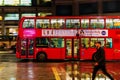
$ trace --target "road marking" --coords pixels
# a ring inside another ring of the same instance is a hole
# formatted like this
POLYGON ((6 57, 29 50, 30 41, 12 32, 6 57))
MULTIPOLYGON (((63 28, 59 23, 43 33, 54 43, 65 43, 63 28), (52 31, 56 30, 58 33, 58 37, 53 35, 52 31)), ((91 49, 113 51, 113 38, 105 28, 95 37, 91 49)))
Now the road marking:
POLYGON ((54 67, 52 67, 52 70, 54 74, 56 80, 61 80, 61 79, 58 73, 56 68, 54 67))

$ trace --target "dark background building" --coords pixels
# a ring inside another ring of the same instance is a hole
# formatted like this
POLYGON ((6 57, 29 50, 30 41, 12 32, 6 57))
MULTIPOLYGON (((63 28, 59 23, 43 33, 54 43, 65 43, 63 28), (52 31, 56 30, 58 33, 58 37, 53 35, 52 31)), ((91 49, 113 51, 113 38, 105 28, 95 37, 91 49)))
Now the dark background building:
POLYGON ((118 0, 0 0, 0 40, 5 42, 6 40, 6 44, 10 45, 9 46, 15 43, 18 30, 18 24, 21 17, 26 16, 52 16, 50 15, 57 16, 77 16, 90 15, 94 16, 95 15, 119 15, 120 13, 120 1, 118 0), (9 41, 13 41, 14 42, 9 42, 9 41))

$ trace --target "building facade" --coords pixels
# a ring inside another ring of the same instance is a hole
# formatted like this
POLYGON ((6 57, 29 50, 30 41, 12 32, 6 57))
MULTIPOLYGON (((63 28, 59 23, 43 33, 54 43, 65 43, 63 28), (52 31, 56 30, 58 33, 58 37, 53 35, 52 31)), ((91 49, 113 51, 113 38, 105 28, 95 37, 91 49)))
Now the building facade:
MULTIPOLYGON (((119 10, 120 1, 118 0, 0 0, 0 37, 1 35, 0 40, 3 41, 4 41, 5 38, 6 42, 8 40, 16 40, 16 37, 13 36, 17 36, 19 20, 24 16, 52 16, 50 15, 57 16, 75 16, 92 15, 120 15, 120 8, 119 10), (4 37, 6 36, 11 36, 9 37, 4 37)), ((12 43, 8 44, 11 45, 11 44, 12 43)))

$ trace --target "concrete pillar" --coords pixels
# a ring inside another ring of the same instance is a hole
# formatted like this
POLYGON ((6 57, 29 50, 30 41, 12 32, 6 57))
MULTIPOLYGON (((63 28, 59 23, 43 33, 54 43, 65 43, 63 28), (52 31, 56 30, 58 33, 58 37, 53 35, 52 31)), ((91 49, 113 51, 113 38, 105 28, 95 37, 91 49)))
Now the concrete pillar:
POLYGON ((102 6, 102 0, 98 0, 98 15, 101 16, 103 12, 103 7, 102 9, 103 4, 102 6))
POLYGON ((77 0, 73 0, 73 14, 74 16, 78 16, 79 14, 79 1, 77 0))
POLYGON ((2 35, 6 35, 5 23, 4 18, 5 16, 4 9, 2 9, 2 14, 1 14, 3 18, 2 19, 1 25, 2 27, 2 35))

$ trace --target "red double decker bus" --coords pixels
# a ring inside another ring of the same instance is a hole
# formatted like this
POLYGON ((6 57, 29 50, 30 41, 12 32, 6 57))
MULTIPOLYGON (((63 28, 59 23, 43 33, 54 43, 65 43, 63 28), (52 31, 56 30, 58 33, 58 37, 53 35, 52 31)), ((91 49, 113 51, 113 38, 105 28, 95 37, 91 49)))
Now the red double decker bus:
POLYGON ((57 16, 52 16, 50 17, 24 17, 20 20, 19 27, 17 43, 17 47, 16 56, 17 58, 26 59, 35 59, 39 60, 54 59, 70 59, 87 60, 91 60, 92 56, 95 50, 95 42, 98 41, 102 42, 102 48, 103 46, 106 52, 106 59, 109 60, 120 60, 120 16, 77 16, 67 17, 63 16, 55 17, 57 16))

